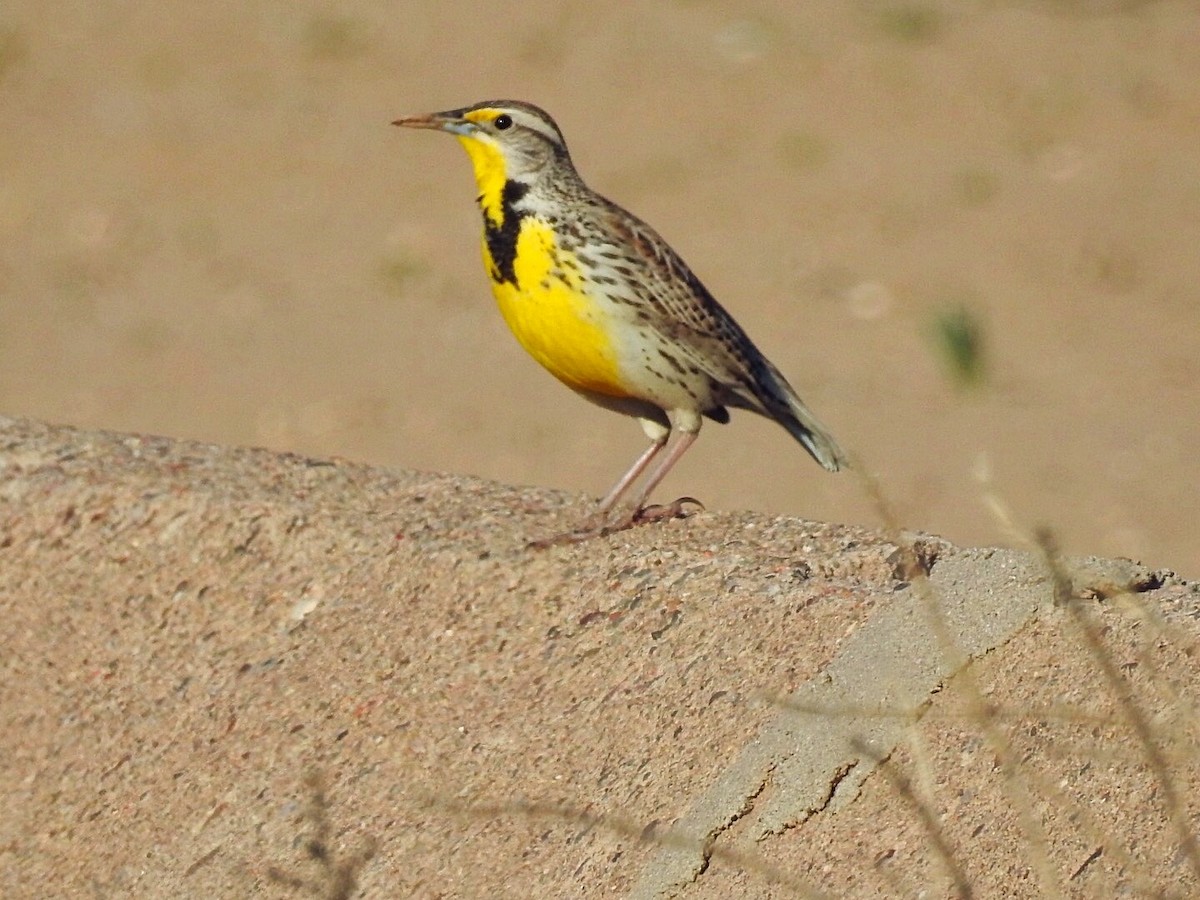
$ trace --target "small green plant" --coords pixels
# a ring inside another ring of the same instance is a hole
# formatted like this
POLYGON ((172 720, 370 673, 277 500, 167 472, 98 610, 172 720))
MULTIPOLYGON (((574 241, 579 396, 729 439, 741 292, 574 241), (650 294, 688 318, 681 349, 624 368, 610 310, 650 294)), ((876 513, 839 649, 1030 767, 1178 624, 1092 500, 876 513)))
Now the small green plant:
POLYGON ((959 388, 975 388, 981 386, 985 379, 986 372, 985 365, 984 328, 976 314, 965 303, 938 311, 934 317, 931 334, 935 349, 942 358, 949 379, 959 388))

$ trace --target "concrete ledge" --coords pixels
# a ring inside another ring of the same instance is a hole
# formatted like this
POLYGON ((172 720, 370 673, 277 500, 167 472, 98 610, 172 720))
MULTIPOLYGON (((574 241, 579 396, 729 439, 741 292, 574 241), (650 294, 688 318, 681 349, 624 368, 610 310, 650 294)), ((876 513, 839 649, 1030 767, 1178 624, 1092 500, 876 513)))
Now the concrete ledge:
MULTIPOLYGON (((1004 550, 960 550, 928 538, 929 592, 898 579, 894 544, 870 531, 752 515, 706 515, 540 553, 525 550, 526 541, 564 527, 585 508, 586 499, 447 476, 383 471, 349 463, 0 420, 0 605, 6 625, 0 688, 0 796, 9 812, 0 828, 0 884, 6 895, 285 896, 303 883, 331 896, 465 896, 769 896, 773 878, 807 893, 871 894, 896 880, 895 865, 918 884, 954 884, 955 872, 904 795, 890 792, 876 765, 903 758, 917 722, 896 711, 935 709, 964 660, 988 654, 999 698, 1030 689, 1021 672, 1086 665, 1085 650, 1045 636, 1070 624, 1050 603, 1049 579, 1031 558, 1004 550), (874 835, 845 831, 857 810, 872 808, 874 835), (897 841, 883 869, 869 840, 897 841)), ((1119 641, 1157 621, 1158 684, 1194 679, 1195 591, 1127 563, 1092 561, 1075 565, 1080 585, 1130 585, 1154 616, 1131 626, 1107 605, 1093 609, 1119 641)), ((997 839, 1035 887, 1038 872, 1097 891, 1130 876, 1109 846, 1072 882, 1075 845, 1046 840, 1022 852, 1019 824, 997 812, 1014 795, 999 789, 982 809, 931 804, 948 835, 990 813, 997 839)), ((1193 874, 1170 847, 1170 812, 1137 792, 1156 782, 1127 734, 1129 765, 1106 773, 1127 789, 1129 823, 1159 823, 1137 861, 1155 884, 1190 886, 1193 874)), ((928 769, 959 736, 931 727, 919 762, 944 796, 962 797, 964 778, 995 785, 994 773, 928 769)), ((980 894, 1013 878, 964 842, 953 857, 980 894)), ((1029 715, 1068 693, 1041 701, 1035 692, 1020 702, 1029 715)), ((1049 728, 1073 727, 1070 716, 1045 714, 1049 728)))

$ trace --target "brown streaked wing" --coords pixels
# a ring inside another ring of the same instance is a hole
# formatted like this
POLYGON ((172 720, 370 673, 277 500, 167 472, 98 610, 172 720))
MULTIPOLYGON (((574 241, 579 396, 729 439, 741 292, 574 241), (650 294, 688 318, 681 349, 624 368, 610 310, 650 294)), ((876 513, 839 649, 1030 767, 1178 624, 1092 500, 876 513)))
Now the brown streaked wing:
POLYGON ((628 248, 624 262, 634 270, 634 278, 628 279, 627 288, 650 313, 644 324, 654 329, 713 380, 722 390, 715 392, 722 403, 752 409, 762 409, 765 388, 754 371, 761 365, 761 354, 745 332, 704 286, 678 254, 648 225, 610 201, 597 197, 601 202, 594 207, 596 224, 604 234, 600 239, 618 249, 628 248))

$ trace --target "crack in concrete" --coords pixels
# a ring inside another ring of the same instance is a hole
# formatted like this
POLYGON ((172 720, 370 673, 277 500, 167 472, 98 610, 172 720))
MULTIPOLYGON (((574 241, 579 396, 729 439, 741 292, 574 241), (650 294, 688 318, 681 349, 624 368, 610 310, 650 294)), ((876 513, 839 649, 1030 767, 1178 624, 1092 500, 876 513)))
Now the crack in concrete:
MULTIPOLYGON (((755 842, 783 833, 819 813, 833 811, 853 801, 866 778, 891 753, 928 697, 964 665, 1007 642, 1053 600, 1053 584, 1041 562, 1030 554, 990 549, 940 550, 917 555, 921 570, 930 571, 927 591, 910 590, 897 595, 850 638, 828 667, 780 703, 781 712, 766 724, 671 829, 681 839, 665 844, 651 857, 629 896, 635 900, 651 900, 680 893, 710 866, 716 836, 744 818, 755 842), (938 622, 932 623, 929 596, 936 599, 938 622), (769 797, 762 798, 768 782, 775 786, 769 797), (942 639, 948 636, 953 647, 949 653, 942 639)), ((1093 582, 1131 583, 1145 570, 1131 563, 1085 559, 1071 565, 1093 582)))
POLYGON ((833 804, 847 778, 859 766, 860 760, 856 759, 846 763, 835 771, 830 781, 828 793, 823 803, 817 808, 807 810, 802 820, 795 825, 800 825, 817 814, 826 810, 833 804))
POLYGON ((692 880, 694 883, 709 868, 716 843, 720 836, 733 828, 736 824, 753 810, 758 800, 766 790, 770 783, 774 772, 774 766, 770 766, 764 775, 757 789, 746 798, 743 806, 739 809, 726 821, 720 824, 707 835, 701 843, 702 863, 692 880))

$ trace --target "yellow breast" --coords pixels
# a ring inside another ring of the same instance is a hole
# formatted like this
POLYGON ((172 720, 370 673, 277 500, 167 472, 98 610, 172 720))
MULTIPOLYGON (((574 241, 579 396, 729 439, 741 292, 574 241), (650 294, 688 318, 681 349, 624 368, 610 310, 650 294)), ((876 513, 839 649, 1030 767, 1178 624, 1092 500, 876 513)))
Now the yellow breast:
POLYGON ((501 280, 485 239, 483 246, 484 261, 492 281, 493 291, 503 317, 524 349, 559 380, 576 389, 620 397, 630 395, 621 379, 616 351, 604 302, 589 295, 573 255, 559 247, 552 230, 544 223, 534 218, 522 219, 517 239, 513 268, 514 281, 501 280))
MULTIPOLYGON (((589 295, 574 255, 559 245, 551 228, 535 216, 520 216, 508 206, 514 186, 509 183, 507 162, 503 147, 485 134, 458 136, 470 158, 480 191, 478 201, 484 214, 485 230, 483 245, 484 262, 502 315, 524 349, 554 376, 572 388, 618 397, 630 396, 620 376, 618 360, 605 303, 589 295), (505 258, 495 259, 489 245, 489 234, 505 258)), ((486 118, 490 110, 481 110, 473 115, 486 118)))

